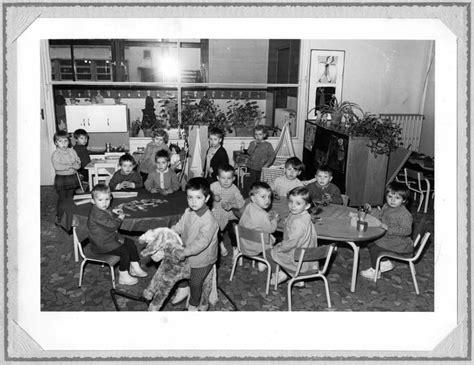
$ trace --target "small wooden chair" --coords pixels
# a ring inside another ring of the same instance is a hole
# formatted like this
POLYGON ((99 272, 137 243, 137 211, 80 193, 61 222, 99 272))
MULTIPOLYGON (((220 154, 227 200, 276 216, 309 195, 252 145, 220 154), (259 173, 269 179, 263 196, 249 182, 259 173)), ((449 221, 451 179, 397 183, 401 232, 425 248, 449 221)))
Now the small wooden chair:
POLYGON ((115 172, 119 169, 118 164, 118 160, 111 162, 97 162, 94 164, 93 175, 93 186, 97 185, 97 184, 102 182, 107 185, 109 184, 111 178, 115 172))

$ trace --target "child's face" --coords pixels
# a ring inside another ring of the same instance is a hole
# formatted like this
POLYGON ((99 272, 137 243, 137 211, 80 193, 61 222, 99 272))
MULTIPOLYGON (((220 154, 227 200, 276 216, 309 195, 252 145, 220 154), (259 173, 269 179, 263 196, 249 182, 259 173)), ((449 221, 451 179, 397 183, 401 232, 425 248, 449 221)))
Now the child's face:
POLYGON ((299 214, 306 210, 310 209, 310 204, 307 203, 303 198, 304 197, 297 195, 299 196, 289 196, 288 203, 289 210, 291 214, 295 214, 293 215, 299 214))
POLYGON ((389 206, 393 208, 394 208, 398 207, 402 205, 404 201, 400 194, 398 193, 392 192, 388 192, 386 195, 386 201, 389 206))
POLYGON ((111 200, 111 194, 107 193, 97 192, 92 195, 92 203, 96 205, 100 210, 105 210, 110 206, 111 200))
POLYGON ((231 187, 235 178, 234 173, 231 171, 226 172, 224 171, 220 171, 218 176, 217 177, 217 181, 218 179, 219 183, 223 188, 227 188, 231 187))
POLYGON ((177 154, 178 153, 176 149, 175 148, 171 148, 170 151, 171 154, 177 154))
POLYGON ((64 137, 61 137, 56 140, 56 145, 59 149, 64 150, 66 150, 68 148, 69 142, 68 138, 64 137))
POLYGON ((80 145, 86 145, 88 141, 88 137, 84 135, 79 135, 77 139, 77 143, 80 145))
POLYGON ((257 192, 250 197, 251 201, 261 208, 264 209, 268 209, 271 203, 271 191, 264 189, 259 189, 257 192))
POLYGON ((208 201, 210 196, 206 197, 202 191, 203 190, 187 190, 187 196, 188 206, 189 206, 191 210, 196 211, 202 208, 206 203, 208 201))
POLYGON ((295 169, 293 166, 289 165, 288 167, 285 167, 285 175, 287 179, 292 180, 296 179, 300 174, 300 171, 295 169))
POLYGON ((332 175, 327 172, 321 171, 317 171, 316 178, 319 185, 323 187, 327 186, 331 181, 332 179, 332 175))
POLYGON ((157 145, 165 144, 164 143, 164 138, 161 136, 157 136, 153 137, 153 142, 157 145))
POLYGON ((258 142, 262 142, 264 140, 264 136, 265 136, 263 131, 259 130, 255 131, 255 140, 258 142))
POLYGON ((220 145, 223 139, 216 135, 210 135, 209 138, 209 145, 212 147, 216 147, 220 145))
POLYGON ((134 168, 134 164, 130 161, 123 161, 120 166, 121 170, 123 174, 128 175, 132 172, 134 168))
POLYGON ((158 157, 156 161, 156 166, 158 171, 163 172, 168 168, 169 163, 168 159, 163 157, 158 157))

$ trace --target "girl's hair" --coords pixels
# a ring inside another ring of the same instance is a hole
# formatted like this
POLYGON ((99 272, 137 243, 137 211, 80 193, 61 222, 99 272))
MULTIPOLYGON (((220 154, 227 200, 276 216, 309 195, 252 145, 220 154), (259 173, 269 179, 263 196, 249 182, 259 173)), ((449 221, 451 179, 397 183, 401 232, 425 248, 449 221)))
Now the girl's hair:
POLYGON ((163 140, 165 144, 167 144, 169 140, 169 137, 167 132, 163 129, 157 129, 152 132, 152 138, 154 138, 158 136, 163 137, 163 140))
POLYGON ((170 151, 172 151, 174 149, 176 152, 177 153, 179 154, 181 150, 179 146, 177 145, 179 144, 170 144, 169 147, 170 151))
POLYGON ((119 160, 119 165, 122 165, 123 162, 130 162, 134 165, 136 165, 136 162, 134 158, 131 154, 127 153, 126 153, 120 157, 119 160))
POLYGON ((253 196, 253 195, 257 194, 260 189, 266 190, 271 192, 271 188, 267 183, 259 181, 257 181, 252 184, 249 191, 249 196, 253 196))
POLYGON ((304 170, 304 165, 300 159, 296 157, 291 157, 286 160, 285 165, 286 168, 290 166, 291 166, 296 170, 300 172, 304 170))
POLYGON ((109 186, 101 183, 95 185, 91 192, 92 198, 96 198, 96 196, 100 193, 106 194, 110 194, 111 191, 109 186))
POLYGON ((221 139, 221 145, 223 142, 224 136, 224 132, 219 128, 215 127, 209 131, 209 136, 214 135, 221 139))
POLYGON ((408 198, 409 196, 409 191, 408 187, 404 184, 399 182, 392 182, 388 184, 386 188, 385 195, 389 194, 387 193, 399 194, 403 200, 404 203, 408 198))
POLYGON ((160 150, 156 153, 155 158, 155 163, 158 159, 159 158, 166 158, 168 162, 170 161, 170 157, 168 151, 164 150, 160 150))
POLYGON ((254 129, 254 134, 257 131, 262 131, 264 135, 264 140, 268 138, 268 132, 267 128, 263 125, 257 125, 254 129))
POLYGON ((89 138, 88 132, 86 130, 82 129, 78 129, 74 131, 74 135, 73 133, 75 139, 77 139, 81 136, 85 136, 85 137, 89 138))
POLYGON ((185 189, 185 191, 191 190, 196 191, 201 190, 204 196, 207 197, 209 196, 211 192, 210 187, 208 180, 202 177, 194 177, 196 178, 191 178, 187 183, 185 189))
POLYGON ((311 204, 312 203, 308 189, 305 187, 296 187, 292 189, 287 193, 287 198, 288 200, 290 196, 301 196, 303 199, 307 204, 311 204))
POLYGON ((69 136, 67 132, 62 130, 60 131, 58 131, 54 134, 53 139, 55 145, 59 138, 67 138, 69 141, 69 136))

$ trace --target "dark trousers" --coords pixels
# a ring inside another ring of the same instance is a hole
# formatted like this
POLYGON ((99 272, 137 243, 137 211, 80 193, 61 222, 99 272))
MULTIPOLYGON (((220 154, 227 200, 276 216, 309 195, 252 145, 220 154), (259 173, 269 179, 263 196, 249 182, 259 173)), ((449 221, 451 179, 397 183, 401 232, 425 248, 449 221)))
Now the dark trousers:
POLYGON ((88 170, 84 168, 80 168, 77 172, 78 172, 78 174, 82 176, 82 181, 84 182, 88 182, 89 174, 88 175, 88 170))
POLYGON ((200 268, 191 268, 190 276, 190 280, 182 280, 177 286, 182 288, 188 286, 190 287, 190 297, 189 304, 197 307, 200 303, 202 292, 202 287, 205 279, 209 273, 213 266, 213 264, 200 268))
POLYGON ((392 253, 400 256, 407 257, 407 258, 413 256, 413 254, 411 253, 400 253, 383 248, 379 246, 374 242, 368 244, 369 254, 370 254, 371 266, 374 270, 376 266, 377 257, 378 258, 380 254, 385 253, 392 253))
POLYGON ((232 247, 237 247, 234 224, 238 224, 239 220, 231 220, 227 223, 226 227, 222 230, 219 230, 219 233, 218 238, 219 242, 222 242, 223 240, 224 233, 227 232, 229 236, 232 247))
POLYGON ((247 182, 248 180, 248 184, 249 188, 254 182, 256 182, 260 181, 261 175, 261 169, 260 171, 251 169, 249 167, 248 171, 249 175, 247 182))
POLYGON ((138 251, 135 245, 134 241, 129 238, 125 237, 124 242, 121 246, 111 251, 107 252, 107 254, 119 256, 120 257, 119 268, 120 271, 128 271, 131 262, 139 262, 139 256, 138 251))
POLYGON ((61 218, 64 212, 63 208, 62 206, 64 201, 68 199, 72 199, 74 195, 75 189, 70 189, 68 190, 59 190, 57 191, 58 195, 57 208, 57 214, 56 214, 58 218, 61 218))

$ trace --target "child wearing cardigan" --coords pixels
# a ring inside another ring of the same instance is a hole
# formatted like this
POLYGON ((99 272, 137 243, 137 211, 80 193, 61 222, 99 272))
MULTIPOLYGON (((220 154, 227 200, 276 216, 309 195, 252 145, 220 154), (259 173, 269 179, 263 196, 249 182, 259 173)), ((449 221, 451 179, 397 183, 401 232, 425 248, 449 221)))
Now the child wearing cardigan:
POLYGON ((139 189, 143 187, 143 181, 141 175, 135 169, 136 164, 135 160, 131 154, 127 153, 120 157, 119 162, 120 169, 114 173, 109 183, 109 185, 112 190, 133 189, 139 189))
POLYGON ((155 162, 156 160, 156 167, 154 171, 151 171, 144 185, 146 189, 152 193, 160 193, 164 195, 170 194, 178 190, 181 186, 178 179, 176 173, 169 168, 170 159, 168 151, 161 150, 156 153, 155 162))
POLYGON ((206 177, 210 183, 217 181, 218 168, 222 165, 226 165, 229 163, 229 159, 227 153, 225 149, 222 145, 224 136, 224 133, 218 128, 212 128, 209 133, 209 147, 206 153, 204 168, 204 177, 206 177))
POLYGON ((146 181, 148 174, 152 172, 155 168, 155 156, 158 151, 163 150, 169 152, 169 148, 167 144, 169 139, 168 133, 164 129, 159 129, 155 131, 153 131, 152 137, 152 141, 146 145, 144 153, 140 160, 139 171, 142 176, 143 181, 146 181))

